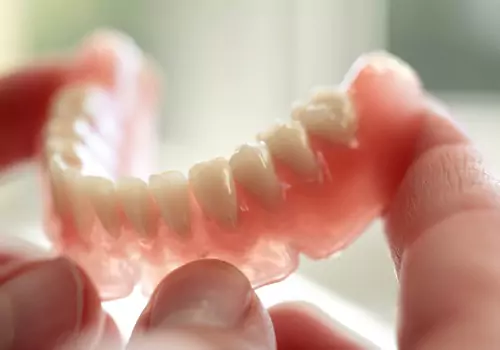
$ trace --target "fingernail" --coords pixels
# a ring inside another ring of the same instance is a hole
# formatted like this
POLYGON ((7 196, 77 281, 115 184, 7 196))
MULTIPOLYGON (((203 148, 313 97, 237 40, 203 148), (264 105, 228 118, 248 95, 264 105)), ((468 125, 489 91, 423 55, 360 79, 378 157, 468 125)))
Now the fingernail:
POLYGON ((150 311, 150 328, 208 327, 213 328, 231 328, 237 325, 244 317, 251 304, 253 291, 250 284, 244 275, 234 267, 226 263, 215 260, 202 260, 187 265, 175 271, 163 281, 153 298, 150 311))
POLYGON ((1 285, 0 290, 0 349, 48 349, 57 344, 65 336, 69 336, 80 327, 84 314, 84 283, 79 270, 66 259, 56 259, 35 264, 1 285))

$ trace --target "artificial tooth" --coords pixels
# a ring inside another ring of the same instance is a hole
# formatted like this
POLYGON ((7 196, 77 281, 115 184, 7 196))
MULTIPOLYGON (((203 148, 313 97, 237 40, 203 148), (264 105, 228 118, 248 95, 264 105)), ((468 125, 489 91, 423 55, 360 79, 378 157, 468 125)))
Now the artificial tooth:
POLYGON ((120 219, 118 213, 118 204, 117 195, 114 184, 111 180, 102 177, 94 176, 87 176, 83 177, 83 186, 84 187, 87 197, 103 227, 112 237, 116 238, 120 237, 121 229, 120 219))
POLYGON ((190 214, 189 191, 187 178, 180 172, 174 171, 170 171, 161 174, 157 174, 150 176, 149 181, 150 190, 158 205, 162 216, 167 225, 176 232, 181 235, 187 235, 190 230, 190 225, 191 219, 190 214))
POLYGON ((156 233, 156 222, 152 204, 147 185, 145 182, 138 178, 130 177, 119 178, 117 182, 117 192, 118 198, 125 213, 134 227, 138 234, 147 239, 156 233))
POLYGON ((310 103, 306 105, 296 106, 292 111, 292 118, 300 122, 308 132, 326 139, 332 142, 338 142, 346 144, 352 144, 355 140, 355 134, 357 130, 357 120, 353 105, 347 93, 341 91, 329 90, 323 90, 315 93, 312 97, 310 103))
POLYGON ((254 145, 242 145, 234 154, 229 161, 235 181, 239 183, 250 192, 263 202, 264 206, 271 208, 277 204, 281 198, 281 188, 273 166, 272 160, 265 144, 261 143, 254 145))
POLYGON ((307 135, 299 122, 293 121, 289 124, 281 124, 276 126, 267 132, 258 135, 258 139, 266 143, 271 154, 278 159, 292 168, 292 170, 300 175, 308 177, 315 177, 318 173, 318 166, 313 152, 309 146, 307 135))
POLYGON ((101 162, 96 159, 96 155, 90 153, 89 149, 77 139, 53 137, 46 141, 45 150, 46 150, 45 159, 50 159, 54 158, 61 161, 66 166, 80 171, 82 175, 95 175, 112 178, 112 173, 108 170, 109 164, 105 167, 102 162, 101 162))
POLYGON ((51 194, 53 205, 54 212, 60 217, 67 217, 69 214, 69 205, 68 190, 66 178, 66 173, 67 169, 65 169, 63 164, 54 159, 50 159, 48 167, 48 172, 50 184, 51 194))
POLYGON ((86 195, 86 190, 83 179, 84 179, 76 170, 71 169, 67 171, 68 177, 67 179, 68 183, 68 190, 70 202, 70 209, 72 213, 75 225, 79 235, 86 242, 90 241, 90 235, 92 231, 95 218, 94 214, 86 195))
POLYGON ((302 102, 297 102, 292 105, 292 110, 291 115, 293 120, 300 120, 301 115, 304 113, 308 105, 302 102))
POLYGON ((72 118, 50 118, 46 123, 44 131, 47 138, 56 137, 63 137, 70 138, 76 136, 74 125, 75 120, 72 118))
POLYGON ((78 83, 77 84, 69 85, 61 89, 54 99, 50 113, 50 118, 74 118, 80 116, 94 113, 99 110, 104 100, 106 100, 107 94, 104 90, 95 85, 82 84, 78 83))
POLYGON ((83 104, 85 99, 88 92, 89 86, 84 84, 73 84, 62 88, 55 96, 51 107, 50 114, 50 118, 71 118, 81 113, 83 104))
POLYGON ((330 105, 330 104, 334 105, 338 104, 338 100, 344 99, 347 95, 346 93, 338 89, 324 87, 326 88, 318 88, 314 89, 311 95, 311 102, 314 104, 326 104, 330 105))
POLYGON ((82 145, 78 143, 78 140, 74 138, 52 137, 47 139, 45 145, 45 155, 46 159, 50 159, 54 156, 56 156, 62 160, 67 166, 72 167, 78 169, 82 169, 83 161, 81 157, 82 145))
POLYGON ((192 167, 189 172, 189 182, 193 192, 199 204, 207 217, 217 222, 224 227, 235 227, 237 220, 237 201, 234 183, 229 164, 227 160, 222 158, 218 158, 210 161, 197 164, 192 167))
POLYGON ((116 166, 116 157, 115 151, 104 141, 103 136, 99 135, 95 130, 94 131, 88 122, 82 118, 77 118, 79 119, 75 120, 74 127, 75 132, 78 136, 82 143, 84 143, 90 151, 104 163, 110 166, 116 166))
POLYGON ((116 162, 116 158, 114 150, 110 147, 109 142, 105 141, 101 135, 93 129, 89 122, 88 118, 82 117, 78 117, 72 119, 56 118, 49 121, 46 128, 46 138, 48 143, 53 142, 52 140, 66 139, 71 140, 77 144, 83 144, 98 158, 104 163, 111 166, 116 162))

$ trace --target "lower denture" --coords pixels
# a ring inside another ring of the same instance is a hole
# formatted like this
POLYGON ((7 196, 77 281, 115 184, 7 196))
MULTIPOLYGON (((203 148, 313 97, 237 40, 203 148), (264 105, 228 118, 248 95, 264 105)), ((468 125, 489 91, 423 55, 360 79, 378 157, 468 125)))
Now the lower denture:
POLYGON ((79 262, 97 284, 104 299, 124 298, 140 283, 148 294, 166 274, 187 262, 202 258, 218 258, 237 265, 257 287, 283 279, 295 270, 301 253, 315 259, 325 258, 349 245, 373 220, 382 215, 411 161, 424 98, 418 78, 406 65, 387 55, 367 55, 357 60, 340 89, 315 92, 308 102, 297 105, 292 114, 293 120, 259 134, 257 143, 240 146, 230 159, 217 158, 194 166, 188 176, 174 170, 145 178, 153 165, 146 156, 152 153, 154 99, 149 95, 155 91, 150 79, 142 79, 147 66, 145 59, 137 56, 141 65, 127 80, 114 77, 118 59, 102 53, 91 55, 97 44, 92 43, 85 53, 87 68, 55 98, 45 135, 42 178, 46 194, 46 231, 58 250, 79 262), (72 143, 73 137, 88 152, 86 158, 64 146, 51 146, 57 136, 72 143), (88 125, 86 133, 77 134, 73 122, 84 120, 88 125), (93 74, 100 64, 89 59, 105 61, 101 73, 93 74), (122 91, 127 89, 137 96, 132 99, 122 91), (89 167, 89 163, 100 163, 100 170, 89 167), (64 92, 77 91, 76 97, 64 92), (95 101, 91 110, 88 105, 90 100, 95 101), (110 147, 105 155, 103 145, 110 147), (115 160, 116 164, 102 164, 115 160))

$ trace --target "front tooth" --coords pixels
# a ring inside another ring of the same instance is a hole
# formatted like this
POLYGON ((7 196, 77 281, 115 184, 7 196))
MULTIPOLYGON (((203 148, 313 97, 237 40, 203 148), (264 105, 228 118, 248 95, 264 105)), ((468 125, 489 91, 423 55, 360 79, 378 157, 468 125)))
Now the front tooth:
POLYGON ((333 142, 339 142, 347 144, 352 144, 355 140, 355 134, 357 130, 357 119, 352 102, 347 93, 341 91, 329 90, 323 90, 317 92, 313 95, 309 104, 296 106, 292 111, 292 118, 302 123, 306 130, 312 134, 314 134, 333 142))
POLYGON ((258 139, 266 143, 272 155, 286 164, 291 167, 293 171, 303 176, 310 177, 315 177, 318 173, 318 166, 313 152, 309 146, 307 135, 299 122, 293 121, 289 124, 281 124, 276 126, 267 132, 258 135, 258 139))
POLYGON ((78 233, 83 240, 87 242, 90 241, 90 235, 92 231, 95 217, 86 195, 87 190, 84 185, 83 177, 78 173, 72 169, 67 171, 68 190, 70 202, 70 207, 76 228, 78 233))
POLYGON ((83 177, 83 186, 84 187, 87 197, 103 227, 112 237, 117 238, 120 236, 121 228, 118 212, 118 201, 114 183, 108 179, 96 176, 87 176, 83 177))
POLYGON ((139 178, 128 177, 118 179, 117 184, 117 194, 124 212, 131 222, 138 234, 139 234, 145 238, 148 238, 156 234, 156 217, 155 217, 151 200, 148 190, 147 184, 139 178))
POLYGON ((207 217, 226 227, 235 227, 237 220, 237 201, 234 183, 230 167, 228 161, 222 158, 218 158, 211 161, 197 164, 190 169, 189 174, 189 182, 195 197, 207 217))
POLYGON ((271 158, 267 149, 263 143, 255 145, 244 145, 239 148, 229 161, 235 181, 239 183, 263 202, 266 207, 271 208, 275 206, 281 198, 281 190, 279 182, 275 172, 271 158))
POLYGON ((154 197, 159 207, 161 215, 168 226, 180 235, 187 235, 190 230, 190 210, 189 197, 188 182, 186 178, 181 172, 171 171, 160 174, 152 175, 149 179, 149 186, 154 197))

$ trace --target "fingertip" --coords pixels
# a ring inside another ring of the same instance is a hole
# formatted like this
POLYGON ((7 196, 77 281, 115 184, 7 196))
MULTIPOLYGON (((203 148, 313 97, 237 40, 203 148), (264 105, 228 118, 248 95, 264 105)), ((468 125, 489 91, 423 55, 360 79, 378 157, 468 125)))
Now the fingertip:
POLYGON ((0 297, 3 311, 0 315, 0 329, 11 330, 12 336, 10 343, 5 345, 7 349, 52 349, 63 337, 72 337, 93 328, 101 318, 102 312, 97 293, 87 278, 79 268, 69 260, 62 258, 27 263, 24 267, 19 269, 1 282, 0 289, 0 297))
POLYGON ((243 273, 230 264, 217 260, 206 259, 190 263, 174 271, 163 280, 154 292, 150 302, 139 319, 132 337, 138 341, 146 334, 168 335, 172 337, 173 332, 190 333, 194 332, 208 342, 230 341, 234 344, 242 342, 250 346, 258 345, 265 349, 273 349, 274 338, 269 317, 252 288, 250 283, 243 273))
POLYGON ((445 145, 470 144, 471 141, 466 132, 461 126, 451 115, 451 113, 444 103, 432 96, 427 96, 427 108, 422 111, 421 117, 423 121, 418 139, 417 138, 414 159, 417 159, 428 151, 445 145))
POLYGON ((500 288, 498 283, 500 270, 497 257, 500 243, 497 232, 500 219, 500 191, 497 180, 488 172, 481 155, 475 148, 468 136, 446 112, 443 108, 434 106, 425 112, 424 121, 416 147, 415 156, 386 215, 386 231, 401 284, 400 315, 400 344, 402 348, 418 347, 422 349, 453 348, 470 348, 475 343, 479 349, 484 343, 499 347, 500 339, 490 324, 498 324, 499 307, 496 301, 500 288))
POLYGON ((486 170, 481 155, 475 148, 466 134, 450 116, 441 108, 434 105, 422 113, 421 117, 423 121, 416 144, 414 157, 385 216, 385 228, 395 263, 398 270, 405 249, 415 241, 426 229, 460 210, 487 207, 492 205, 497 194, 494 183, 486 170))
POLYGON ((168 326, 169 322, 173 322, 179 325, 184 322, 191 326, 196 322, 202 322, 206 326, 232 327, 246 310, 251 300, 253 293, 250 283, 242 273, 233 266, 222 261, 208 259, 189 263, 174 271, 159 284, 152 296, 146 310, 147 315, 141 316, 140 323, 143 328, 151 329, 164 324, 168 326), (194 314, 199 314, 199 317, 194 318, 194 314), (205 302, 210 297, 210 303, 205 302))

